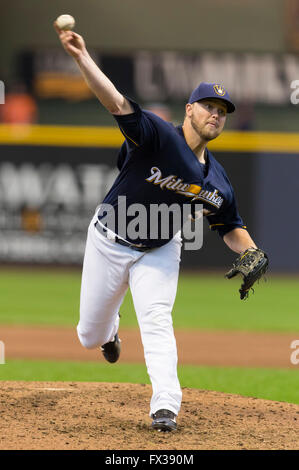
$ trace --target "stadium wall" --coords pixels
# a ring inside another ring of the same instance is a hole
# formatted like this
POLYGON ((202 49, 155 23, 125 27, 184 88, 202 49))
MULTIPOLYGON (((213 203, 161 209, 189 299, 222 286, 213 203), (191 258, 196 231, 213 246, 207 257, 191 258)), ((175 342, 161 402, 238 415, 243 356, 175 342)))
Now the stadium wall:
MULTIPOLYGON (((118 149, 124 139, 117 128, 34 126, 27 128, 3 126, 0 129, 0 227, 1 233, 0 258, 1 262, 21 262, 81 264, 88 223, 95 209, 111 186, 118 172, 116 165, 118 149)), ((270 254, 272 270, 299 272, 298 257, 294 256, 294 248, 297 244, 297 234, 299 227, 296 204, 298 187, 297 178, 299 167, 299 134, 285 134, 242 132, 227 132, 208 147, 225 168, 236 192, 239 210, 249 231, 258 244, 270 254)), ((200 251, 183 253, 181 266, 193 268, 223 268, 229 265, 234 255, 223 243, 221 239, 204 224, 204 245, 200 251)))

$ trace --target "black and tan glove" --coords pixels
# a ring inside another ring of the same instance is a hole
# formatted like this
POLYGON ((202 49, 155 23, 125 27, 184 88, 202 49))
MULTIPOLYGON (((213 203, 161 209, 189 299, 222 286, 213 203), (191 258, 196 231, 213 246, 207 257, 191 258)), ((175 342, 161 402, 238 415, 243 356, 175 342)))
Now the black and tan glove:
POLYGON ((240 273, 243 275, 243 282, 239 290, 240 294, 240 299, 246 299, 249 294, 249 289, 252 288, 253 284, 261 278, 265 273, 268 268, 269 260, 268 262, 268 257, 265 252, 260 249, 252 248, 248 248, 245 252, 241 253, 234 263, 232 269, 225 274, 226 278, 230 279, 240 273))

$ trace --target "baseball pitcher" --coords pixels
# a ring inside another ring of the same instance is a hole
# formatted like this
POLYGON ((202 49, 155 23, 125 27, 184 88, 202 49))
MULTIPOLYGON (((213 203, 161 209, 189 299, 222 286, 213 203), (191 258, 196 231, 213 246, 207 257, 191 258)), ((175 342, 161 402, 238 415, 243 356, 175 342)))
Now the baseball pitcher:
POLYGON ((207 144, 221 134, 228 114, 234 111, 235 107, 228 93, 221 85, 213 83, 201 83, 191 94, 185 109, 185 117, 182 125, 176 127, 153 113, 141 109, 138 104, 121 94, 90 57, 82 37, 75 32, 61 30, 53 23, 64 48, 75 60, 89 86, 100 102, 115 119, 125 139, 119 152, 118 165, 120 172, 112 187, 96 211, 89 227, 83 266, 80 305, 80 318, 77 328, 80 343, 87 348, 101 348, 107 361, 116 362, 120 356, 119 323, 119 310, 127 290, 130 287, 140 329, 147 369, 152 385, 152 395, 149 412, 153 428, 162 431, 172 431, 177 429, 176 418, 181 407, 182 393, 177 375, 177 351, 172 320, 172 311, 177 289, 182 241, 180 230, 170 229, 168 237, 162 236, 160 227, 152 231, 150 216, 145 218, 144 235, 136 239, 129 234, 133 213, 124 210, 136 204, 143 207, 148 215, 153 205, 166 204, 168 208, 173 204, 180 208, 187 204, 193 205, 197 202, 203 205, 203 215, 208 218, 211 230, 217 231, 228 247, 240 256, 226 277, 232 277, 239 273, 244 277, 239 296, 245 299, 254 282, 266 271, 268 260, 264 252, 258 248, 248 233, 238 212, 233 189, 224 170, 207 148, 207 144))

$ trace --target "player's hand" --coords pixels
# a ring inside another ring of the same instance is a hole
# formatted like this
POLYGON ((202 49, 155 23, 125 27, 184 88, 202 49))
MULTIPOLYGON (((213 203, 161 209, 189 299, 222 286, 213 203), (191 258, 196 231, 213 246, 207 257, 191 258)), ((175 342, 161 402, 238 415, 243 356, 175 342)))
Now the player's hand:
POLYGON ((54 21, 54 27, 64 48, 68 54, 77 59, 86 52, 86 48, 85 43, 82 37, 78 34, 70 30, 65 31, 60 29, 54 21))

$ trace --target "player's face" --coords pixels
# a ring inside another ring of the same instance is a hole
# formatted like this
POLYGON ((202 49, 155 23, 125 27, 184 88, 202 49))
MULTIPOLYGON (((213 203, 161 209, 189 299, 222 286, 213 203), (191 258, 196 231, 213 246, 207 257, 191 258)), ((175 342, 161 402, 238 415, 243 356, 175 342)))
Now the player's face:
POLYGON ((208 141, 212 140, 219 136, 223 129, 226 120, 226 116, 227 110, 226 105, 222 101, 215 99, 205 99, 187 106, 192 106, 187 113, 190 118, 191 124, 193 128, 196 132, 203 140, 208 141))

